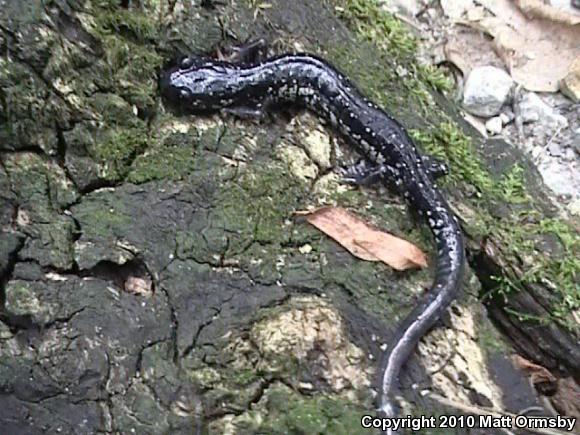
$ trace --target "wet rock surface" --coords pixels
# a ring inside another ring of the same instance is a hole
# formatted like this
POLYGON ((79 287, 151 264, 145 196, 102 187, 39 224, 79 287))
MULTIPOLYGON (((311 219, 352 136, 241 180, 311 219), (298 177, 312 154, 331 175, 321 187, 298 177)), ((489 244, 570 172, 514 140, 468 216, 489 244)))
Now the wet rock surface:
MULTIPOLYGON (((428 288, 433 270, 398 274, 380 265, 360 262, 292 214, 315 205, 339 203, 431 252, 431 240, 410 217, 402 200, 381 189, 345 190, 330 170, 337 160, 351 157, 311 115, 283 116, 259 124, 220 117, 180 117, 166 111, 157 96, 157 74, 164 63, 179 53, 208 52, 222 44, 258 35, 286 41, 277 50, 324 48, 324 53, 415 131, 429 131, 435 125, 448 125, 452 108, 415 82, 412 64, 402 56, 398 70, 374 47, 355 38, 335 14, 341 11, 319 2, 276 2, 271 9, 228 2, 168 2, 95 2, 57 0, 49 2, 0 2, 0 46, 7 55, 0 58, 0 176, 0 423, 9 434, 62 433, 369 433, 360 427, 360 416, 373 409, 371 387, 381 351, 391 332, 428 288), (406 71, 403 78, 388 75, 394 71, 406 71), (340 47, 330 41, 342 37, 340 47)), ((478 299, 482 279, 469 272, 461 298, 409 363, 402 378, 405 409, 417 415, 445 410, 419 393, 420 388, 433 388, 457 400, 516 411, 537 403, 533 395, 510 396, 510 386, 494 381, 490 359, 504 363, 506 351, 478 299)), ((462 181, 474 167, 468 165, 446 189, 465 226, 471 256, 480 255, 482 219, 468 199, 482 190, 477 180, 462 181)), ((566 356, 547 345, 536 351, 538 359, 567 367, 566 356)), ((502 178, 508 163, 501 143, 488 162, 502 178)), ((548 344, 562 328, 554 326, 539 330, 548 344)), ((509 256, 500 253, 493 259, 500 263, 509 256)))

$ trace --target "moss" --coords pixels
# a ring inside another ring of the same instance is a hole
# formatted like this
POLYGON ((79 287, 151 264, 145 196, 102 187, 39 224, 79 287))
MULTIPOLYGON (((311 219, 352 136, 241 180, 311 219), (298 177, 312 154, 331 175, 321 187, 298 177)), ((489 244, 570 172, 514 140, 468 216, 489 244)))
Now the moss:
POLYGON ((481 160, 477 155, 472 140, 467 136, 452 122, 444 122, 429 131, 410 130, 410 133, 414 140, 429 154, 444 160, 450 166, 450 174, 444 179, 444 183, 452 182, 455 184, 468 183, 475 187, 480 195, 495 196, 495 184, 491 175, 485 168, 481 160))
POLYGON ((335 397, 321 395, 313 397, 302 396, 292 391, 288 387, 276 384, 269 389, 262 400, 264 408, 262 414, 268 417, 244 422, 240 421, 235 425, 247 433, 296 433, 319 434, 331 433, 336 434, 360 434, 369 432, 360 426, 360 421, 365 412, 361 409, 346 401, 335 397))
POLYGON ((97 6, 101 9, 95 17, 96 30, 102 35, 120 34, 131 38, 140 43, 152 42, 158 38, 158 25, 144 11, 133 9, 127 9, 120 7, 120 1, 111 1, 107 2, 97 2, 97 6))
POLYGON ((30 238, 21 252, 21 258, 34 259, 43 265, 51 265, 55 267, 65 269, 73 264, 72 247, 74 236, 74 224, 70 218, 62 214, 63 210, 78 199, 78 195, 61 168, 54 162, 36 154, 30 153, 18 153, 4 156, 3 161, 4 166, 10 178, 11 189, 18 198, 20 214, 20 220, 28 222, 20 226, 20 230, 27 234, 30 238))
POLYGON ((520 265, 523 259, 527 265, 525 274, 516 278, 512 273, 496 278, 497 284, 496 293, 508 295, 512 292, 518 291, 525 286, 540 283, 547 285, 555 292, 557 301, 553 305, 548 317, 537 318, 528 313, 511 311, 511 314, 522 320, 531 321, 544 325, 554 321, 579 334, 579 327, 572 314, 580 310, 580 293, 578 289, 578 278, 580 274, 580 260, 577 255, 580 250, 580 236, 565 222, 558 219, 534 219, 534 215, 524 214, 517 222, 517 226, 512 222, 499 223, 493 232, 498 239, 503 241, 509 261, 520 265), (554 236, 561 245, 562 251, 558 254, 552 253, 547 256, 537 242, 545 236, 554 236))
POLYGON ((37 314, 48 308, 44 307, 38 299, 36 293, 29 285, 29 284, 23 281, 11 281, 6 288, 6 308, 15 314, 28 314, 32 313, 37 314))
POLYGON ((360 68, 360 63, 353 57, 352 48, 342 45, 333 45, 327 48, 328 56, 333 62, 346 76, 350 77, 365 94, 385 107, 390 107, 398 104, 389 99, 389 95, 384 91, 392 88, 395 78, 392 71, 386 70, 381 71, 384 65, 380 58, 370 58, 365 59, 365 68, 360 68))
POLYGON ((232 373, 230 378, 233 383, 241 387, 245 386, 257 381, 259 379, 260 373, 256 369, 252 367, 253 368, 249 368, 238 370, 232 373))
MULTIPOLYGON (((276 266, 277 259, 283 252, 283 245, 290 243, 293 232, 291 222, 293 212, 303 206, 303 198, 307 196, 306 186, 292 176, 285 165, 279 162, 255 163, 250 168, 241 170, 235 167, 227 167, 216 172, 216 167, 223 166, 223 160, 215 154, 201 150, 195 161, 196 183, 208 188, 208 184, 215 187, 216 202, 221 206, 209 210, 205 219, 198 219, 190 231, 177 234, 177 253, 180 258, 192 258, 200 262, 218 263, 222 261, 238 263, 239 267, 249 272, 257 279, 270 280, 275 277, 279 277, 276 266), (208 156, 213 156, 212 161, 208 160, 208 156)), ((209 130, 206 135, 213 135, 209 130)), ((203 146, 203 139, 198 146, 203 146)))
POLYGON ((54 154, 58 148, 58 142, 54 127, 55 123, 64 123, 68 116, 66 107, 49 92, 45 83, 30 72, 31 71, 20 63, 8 61, 5 57, 0 59, 0 148, 7 149, 15 149, 28 147, 32 144, 41 148, 49 154, 54 154))
POLYGON ((436 67, 432 65, 418 65, 418 76, 419 80, 430 85, 434 89, 438 90, 440 92, 450 92, 454 87, 454 83, 441 69, 436 67))
POLYGON ((374 44, 379 47, 393 57, 401 61, 411 61, 416 53, 417 44, 416 41, 408 31, 404 23, 394 17, 392 14, 384 12, 376 3, 368 0, 337 0, 333 2, 335 5, 335 10, 341 18, 349 22, 350 26, 356 33, 365 37, 374 44))
POLYGON ((486 353, 488 357, 498 354, 504 355, 508 354, 513 350, 503 339, 498 330, 493 327, 489 320, 481 321, 478 328, 477 342, 486 353))
POLYGON ((147 133, 144 129, 123 127, 111 128, 107 131, 104 139, 96 143, 94 149, 94 155, 98 162, 102 163, 102 177, 109 180, 123 180, 128 173, 130 166, 137 155, 142 153, 147 147, 147 133))
POLYGON ((513 204, 526 203, 531 200, 530 196, 527 191, 525 186, 524 169, 516 163, 508 172, 504 173, 499 183, 499 187, 501 194, 506 201, 513 204))
POLYGON ((79 222, 83 222, 83 227, 90 228, 90 234, 110 239, 111 235, 116 236, 124 234, 125 230, 133 222, 133 218, 127 214, 122 202, 118 202, 107 192, 99 192, 94 195, 91 201, 83 201, 81 206, 75 209, 75 217, 79 222))
POLYGON ((190 371, 190 379, 194 381, 198 385, 203 388, 213 388, 221 381, 222 377, 216 369, 207 366, 203 367, 190 371))
POLYGON ((254 241, 262 244, 287 242, 290 238, 290 228, 285 222, 292 217, 292 213, 299 208, 302 198, 307 196, 306 186, 292 176, 287 167, 280 163, 267 165, 255 165, 252 171, 244 173, 236 183, 230 183, 221 195, 220 202, 224 208, 224 218, 232 224, 232 228, 238 228, 241 234, 249 234, 254 241))
POLYGON ((150 146, 145 153, 137 157, 133 164, 127 180, 134 183, 141 183, 153 180, 179 180, 194 172, 196 167, 195 153, 195 149, 198 142, 189 135, 181 133, 174 133, 163 139, 155 138, 150 142, 150 146))
POLYGON ((96 81, 104 87, 109 88, 142 111, 149 111, 153 110, 157 96, 157 75, 162 63, 162 56, 157 52, 157 48, 153 43, 158 37, 158 24, 155 20, 156 15, 146 10, 126 9, 119 7, 103 7, 94 9, 95 21, 91 32, 100 40, 105 52, 105 65, 98 65, 102 70, 101 75, 96 77, 96 81))

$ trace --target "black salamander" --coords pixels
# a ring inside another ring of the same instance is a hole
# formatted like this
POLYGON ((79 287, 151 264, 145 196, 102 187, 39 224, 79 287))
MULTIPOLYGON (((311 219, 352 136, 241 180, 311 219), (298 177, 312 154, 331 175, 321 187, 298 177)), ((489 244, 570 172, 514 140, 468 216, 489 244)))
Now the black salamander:
POLYGON ((462 233, 454 216, 433 180, 445 172, 445 167, 421 157, 404 127, 383 110, 363 96, 349 80, 324 60, 308 54, 275 56, 261 63, 243 65, 204 58, 185 58, 180 66, 163 72, 160 82, 160 89, 167 102, 190 113, 205 113, 226 110, 268 111, 274 105, 289 104, 308 109, 330 123, 343 139, 364 157, 364 163, 351 168, 346 174, 356 183, 371 179, 381 181, 404 197, 413 209, 426 220, 436 241, 437 253, 437 266, 433 284, 426 296, 408 316, 392 339, 385 353, 381 367, 377 402, 379 414, 385 417, 396 417, 397 409, 393 397, 400 371, 420 339, 433 325, 456 296, 463 275, 464 247, 462 233))

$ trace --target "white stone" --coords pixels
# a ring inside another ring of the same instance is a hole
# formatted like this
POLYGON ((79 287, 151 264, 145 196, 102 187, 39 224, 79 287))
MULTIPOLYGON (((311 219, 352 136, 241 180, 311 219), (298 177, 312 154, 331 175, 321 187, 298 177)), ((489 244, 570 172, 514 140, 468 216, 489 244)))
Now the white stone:
POLYGON ((465 84, 463 99, 463 107, 469 112, 477 116, 490 117, 499 114, 501 108, 507 101, 514 83, 512 79, 504 70, 491 66, 481 66, 473 69, 470 74, 465 84))
POLYGON ((576 216, 579 216, 580 218, 580 199, 579 199, 570 203, 567 207, 570 213, 576 216))
POLYGON ((495 116, 497 117, 490 118, 485 124, 486 129, 490 134, 495 135, 500 134, 502 130, 503 124, 501 116, 495 116))
POLYGON ((424 6, 423 2, 420 0, 379 0, 378 4, 380 8, 392 12, 397 12, 409 17, 414 17, 421 12, 424 6))
POLYGON ((577 175, 577 174, 580 169, 580 165, 574 162, 570 163, 562 164, 559 163, 557 158, 552 158, 546 155, 537 166, 545 184, 558 195, 567 196, 576 200, 578 199, 578 192, 580 192, 580 180, 577 175))

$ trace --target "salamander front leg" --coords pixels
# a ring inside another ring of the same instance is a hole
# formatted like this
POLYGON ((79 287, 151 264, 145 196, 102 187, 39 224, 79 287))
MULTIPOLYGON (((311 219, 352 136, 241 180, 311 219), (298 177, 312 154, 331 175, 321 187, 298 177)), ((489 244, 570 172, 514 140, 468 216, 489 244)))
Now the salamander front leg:
POLYGON ((231 115, 243 120, 251 120, 260 121, 265 120, 275 107, 275 102, 269 98, 264 98, 261 103, 254 104, 250 104, 246 106, 239 106, 225 107, 221 109, 222 114, 231 115))
POLYGON ((260 121, 266 118, 266 114, 261 108, 241 106, 236 107, 226 108, 221 109, 221 112, 226 115, 231 115, 240 119, 245 120, 256 120, 260 121))
POLYGON ((342 182, 346 184, 364 186, 371 185, 381 180, 381 174, 385 171, 382 171, 380 166, 372 164, 363 159, 353 165, 339 168, 337 172, 342 176, 342 182))
POLYGON ((402 179, 400 178, 399 171, 388 165, 378 165, 370 163, 364 159, 355 164, 347 167, 340 168, 338 171, 342 176, 342 181, 346 184, 361 186, 368 186, 380 182, 384 184, 389 189, 394 192, 400 192, 402 185, 402 179))
POLYGON ((435 157, 429 156, 423 156, 422 159, 425 166, 427 170, 433 179, 437 179, 449 174, 449 169, 447 164, 441 160, 435 157))
POLYGON ((249 64, 258 63, 266 59, 267 55, 268 45, 267 41, 263 37, 255 40, 251 40, 238 46, 234 46, 225 48, 218 52, 218 58, 233 63, 245 63, 249 64))

